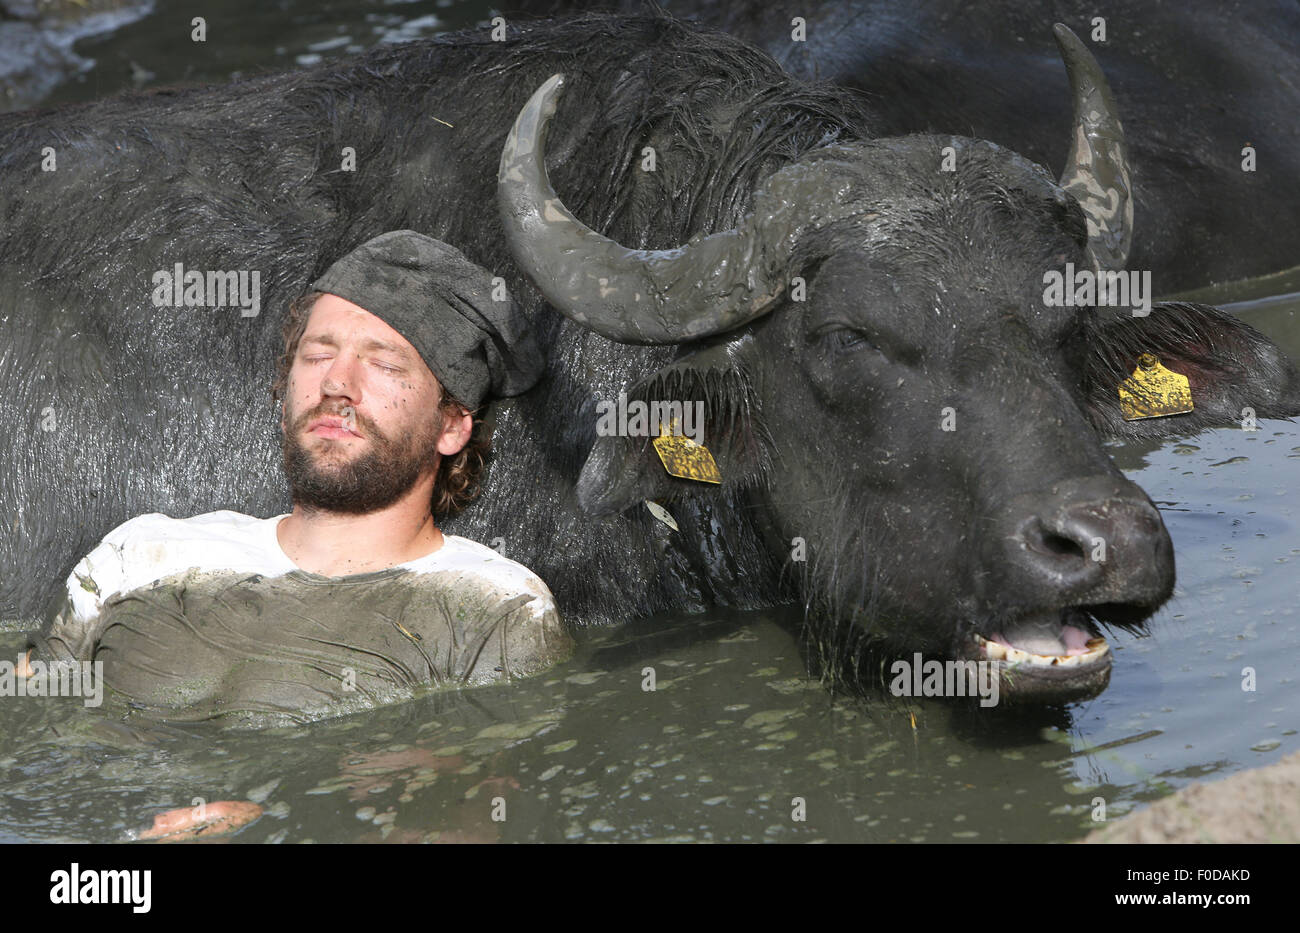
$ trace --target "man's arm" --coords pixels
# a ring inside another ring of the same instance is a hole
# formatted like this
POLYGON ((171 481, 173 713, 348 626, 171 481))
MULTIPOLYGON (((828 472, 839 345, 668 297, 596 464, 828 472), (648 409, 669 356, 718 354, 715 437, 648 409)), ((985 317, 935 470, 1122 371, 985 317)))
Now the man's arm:
POLYGON ((106 536, 103 541, 74 567, 66 582, 65 591, 56 610, 52 612, 39 631, 29 633, 27 648, 17 671, 25 677, 31 674, 30 662, 33 657, 48 661, 67 661, 90 660, 94 646, 94 633, 104 600, 121 589, 125 576, 124 550, 133 530, 134 519, 117 527, 106 536))

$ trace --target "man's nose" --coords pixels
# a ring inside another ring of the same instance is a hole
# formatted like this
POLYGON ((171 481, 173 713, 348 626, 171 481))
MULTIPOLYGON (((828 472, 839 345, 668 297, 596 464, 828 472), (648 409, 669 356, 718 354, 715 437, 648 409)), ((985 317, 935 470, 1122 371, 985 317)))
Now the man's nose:
POLYGON ((346 354, 340 353, 331 363, 322 379, 321 388, 323 395, 345 395, 350 397, 355 393, 357 385, 357 374, 356 369, 358 361, 356 357, 346 354))

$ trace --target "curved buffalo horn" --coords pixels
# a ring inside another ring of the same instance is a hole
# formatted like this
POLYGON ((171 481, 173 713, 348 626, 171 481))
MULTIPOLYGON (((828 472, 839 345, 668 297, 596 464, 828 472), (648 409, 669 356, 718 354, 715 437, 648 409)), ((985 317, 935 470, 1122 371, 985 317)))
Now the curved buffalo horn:
POLYGON ((514 258, 555 308, 572 320, 615 341, 640 344, 672 344, 728 331, 755 319, 774 306, 785 288, 784 273, 796 236, 808 223, 842 213, 833 201, 827 203, 826 170, 813 166, 791 166, 772 176, 755 197, 755 210, 735 229, 695 238, 682 247, 665 250, 630 250, 586 227, 567 210, 551 187, 544 164, 546 132, 565 78, 558 74, 545 81, 522 109, 504 145, 498 175, 498 196, 500 212, 514 258))
POLYGON ((1126 145, 1113 96, 1104 75, 1092 54, 1067 26, 1057 23, 1053 29, 1069 78, 1074 104, 1074 137, 1059 184, 1079 202, 1086 216, 1089 240, 1088 251, 1097 270, 1119 270, 1124 268, 1131 248, 1133 232, 1133 201, 1126 145))

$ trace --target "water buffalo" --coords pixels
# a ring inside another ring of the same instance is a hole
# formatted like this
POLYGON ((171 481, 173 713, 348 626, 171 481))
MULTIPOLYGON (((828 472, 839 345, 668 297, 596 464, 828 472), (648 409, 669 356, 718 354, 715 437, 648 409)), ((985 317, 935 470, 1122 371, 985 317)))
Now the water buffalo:
MULTIPOLYGON (((1060 165, 1067 148, 1059 102, 1067 87, 1044 20, 1048 15, 1079 30, 1103 58, 1126 126, 1140 231, 1129 267, 1152 270, 1159 294, 1274 272, 1300 263, 1300 238, 1290 220, 1300 214, 1300 122, 1300 7, 1289 0, 1262 0, 1241 6, 1198 0, 1168 5, 1138 0, 993 0, 974 4, 960 0, 804 0, 790 4, 751 0, 662 0, 669 12, 724 30, 766 50, 793 76, 833 81, 871 94, 871 130, 880 136, 949 130, 997 142, 1043 165, 1060 165)), ((533 14, 574 6, 561 0, 515 0, 505 8, 533 14)), ((630 12, 642 8, 645 0, 608 0, 602 5, 630 12)))
POLYGON ((805 602, 825 651, 844 656, 859 636, 904 651, 1021 662, 1006 687, 1020 700, 1064 701, 1104 687, 1111 659, 1090 618, 1143 619, 1172 592, 1172 545, 1153 505, 1101 449, 1105 435, 1156 435, 1237 420, 1247 405, 1263 418, 1300 412, 1296 371, 1269 341, 1227 315, 1195 304, 1158 305, 1144 318, 1125 309, 1044 306, 1046 271, 1121 269, 1132 241, 1130 185, 1122 132, 1100 69, 1072 33, 1058 32, 1075 96, 1075 138, 1062 179, 987 141, 941 135, 868 140, 856 96, 789 78, 766 54, 728 36, 656 14, 528 25, 497 42, 485 31, 375 50, 346 65, 257 78, 218 88, 125 96, 90 105, 0 118, 0 350, 13 443, 0 453, 0 500, 5 508, 0 613, 37 615, 78 558, 120 521, 149 510, 184 516, 226 507, 264 516, 287 508, 273 408, 267 398, 286 305, 335 258, 382 231, 409 227, 453 244, 504 279, 548 348, 548 373, 532 392, 488 411, 496 453, 482 500, 443 528, 497 546, 544 577, 572 623, 595 623, 663 611, 805 602), (668 477, 642 437, 597 436, 597 407, 623 392, 632 400, 702 402, 705 442, 722 470, 720 485, 668 477), (172 306, 155 281, 179 263, 184 269, 259 272, 261 310, 172 306), (1144 353, 1190 379, 1193 413, 1125 423, 1116 392, 1144 353), (642 506, 652 498, 669 509, 674 528, 642 506))

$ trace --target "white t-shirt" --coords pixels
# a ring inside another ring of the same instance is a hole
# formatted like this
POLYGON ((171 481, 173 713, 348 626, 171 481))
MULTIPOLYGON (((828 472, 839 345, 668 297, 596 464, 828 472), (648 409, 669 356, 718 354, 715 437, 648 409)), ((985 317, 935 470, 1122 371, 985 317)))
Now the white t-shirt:
POLYGON ((350 658, 383 657, 387 664, 368 669, 383 686, 412 686, 422 683, 476 684, 537 672, 572 651, 550 591, 535 573, 488 547, 455 535, 443 535, 443 545, 431 554, 374 574, 327 578, 300 570, 280 548, 276 529, 283 516, 261 519, 230 511, 218 511, 180 520, 156 512, 131 519, 110 532, 71 572, 63 608, 32 642, 45 659, 105 660, 108 685, 136 698, 149 692, 149 704, 172 709, 186 704, 226 710, 232 702, 254 709, 286 707, 331 690, 333 681, 317 676, 321 669, 342 677, 350 658), (272 701, 251 681, 280 681, 272 701), (237 683, 223 667, 227 655, 248 681, 237 683), (166 703, 152 687, 174 675, 166 703), (300 649, 310 641, 314 654, 300 649), (327 651, 342 645, 336 658, 327 651))
MULTIPOLYGON (((277 526, 287 515, 260 519, 225 509, 180 520, 155 512, 130 519, 107 534, 101 543, 75 567, 66 584, 74 610, 73 618, 85 624, 99 616, 104 600, 190 569, 278 576, 300 570, 285 554, 277 539, 277 526)), ((480 576, 502 590, 504 597, 527 592, 537 597, 529 605, 536 616, 555 610, 553 596, 543 581, 529 569, 486 546, 459 536, 443 535, 443 546, 429 555, 396 566, 416 572, 459 571, 480 576)))

